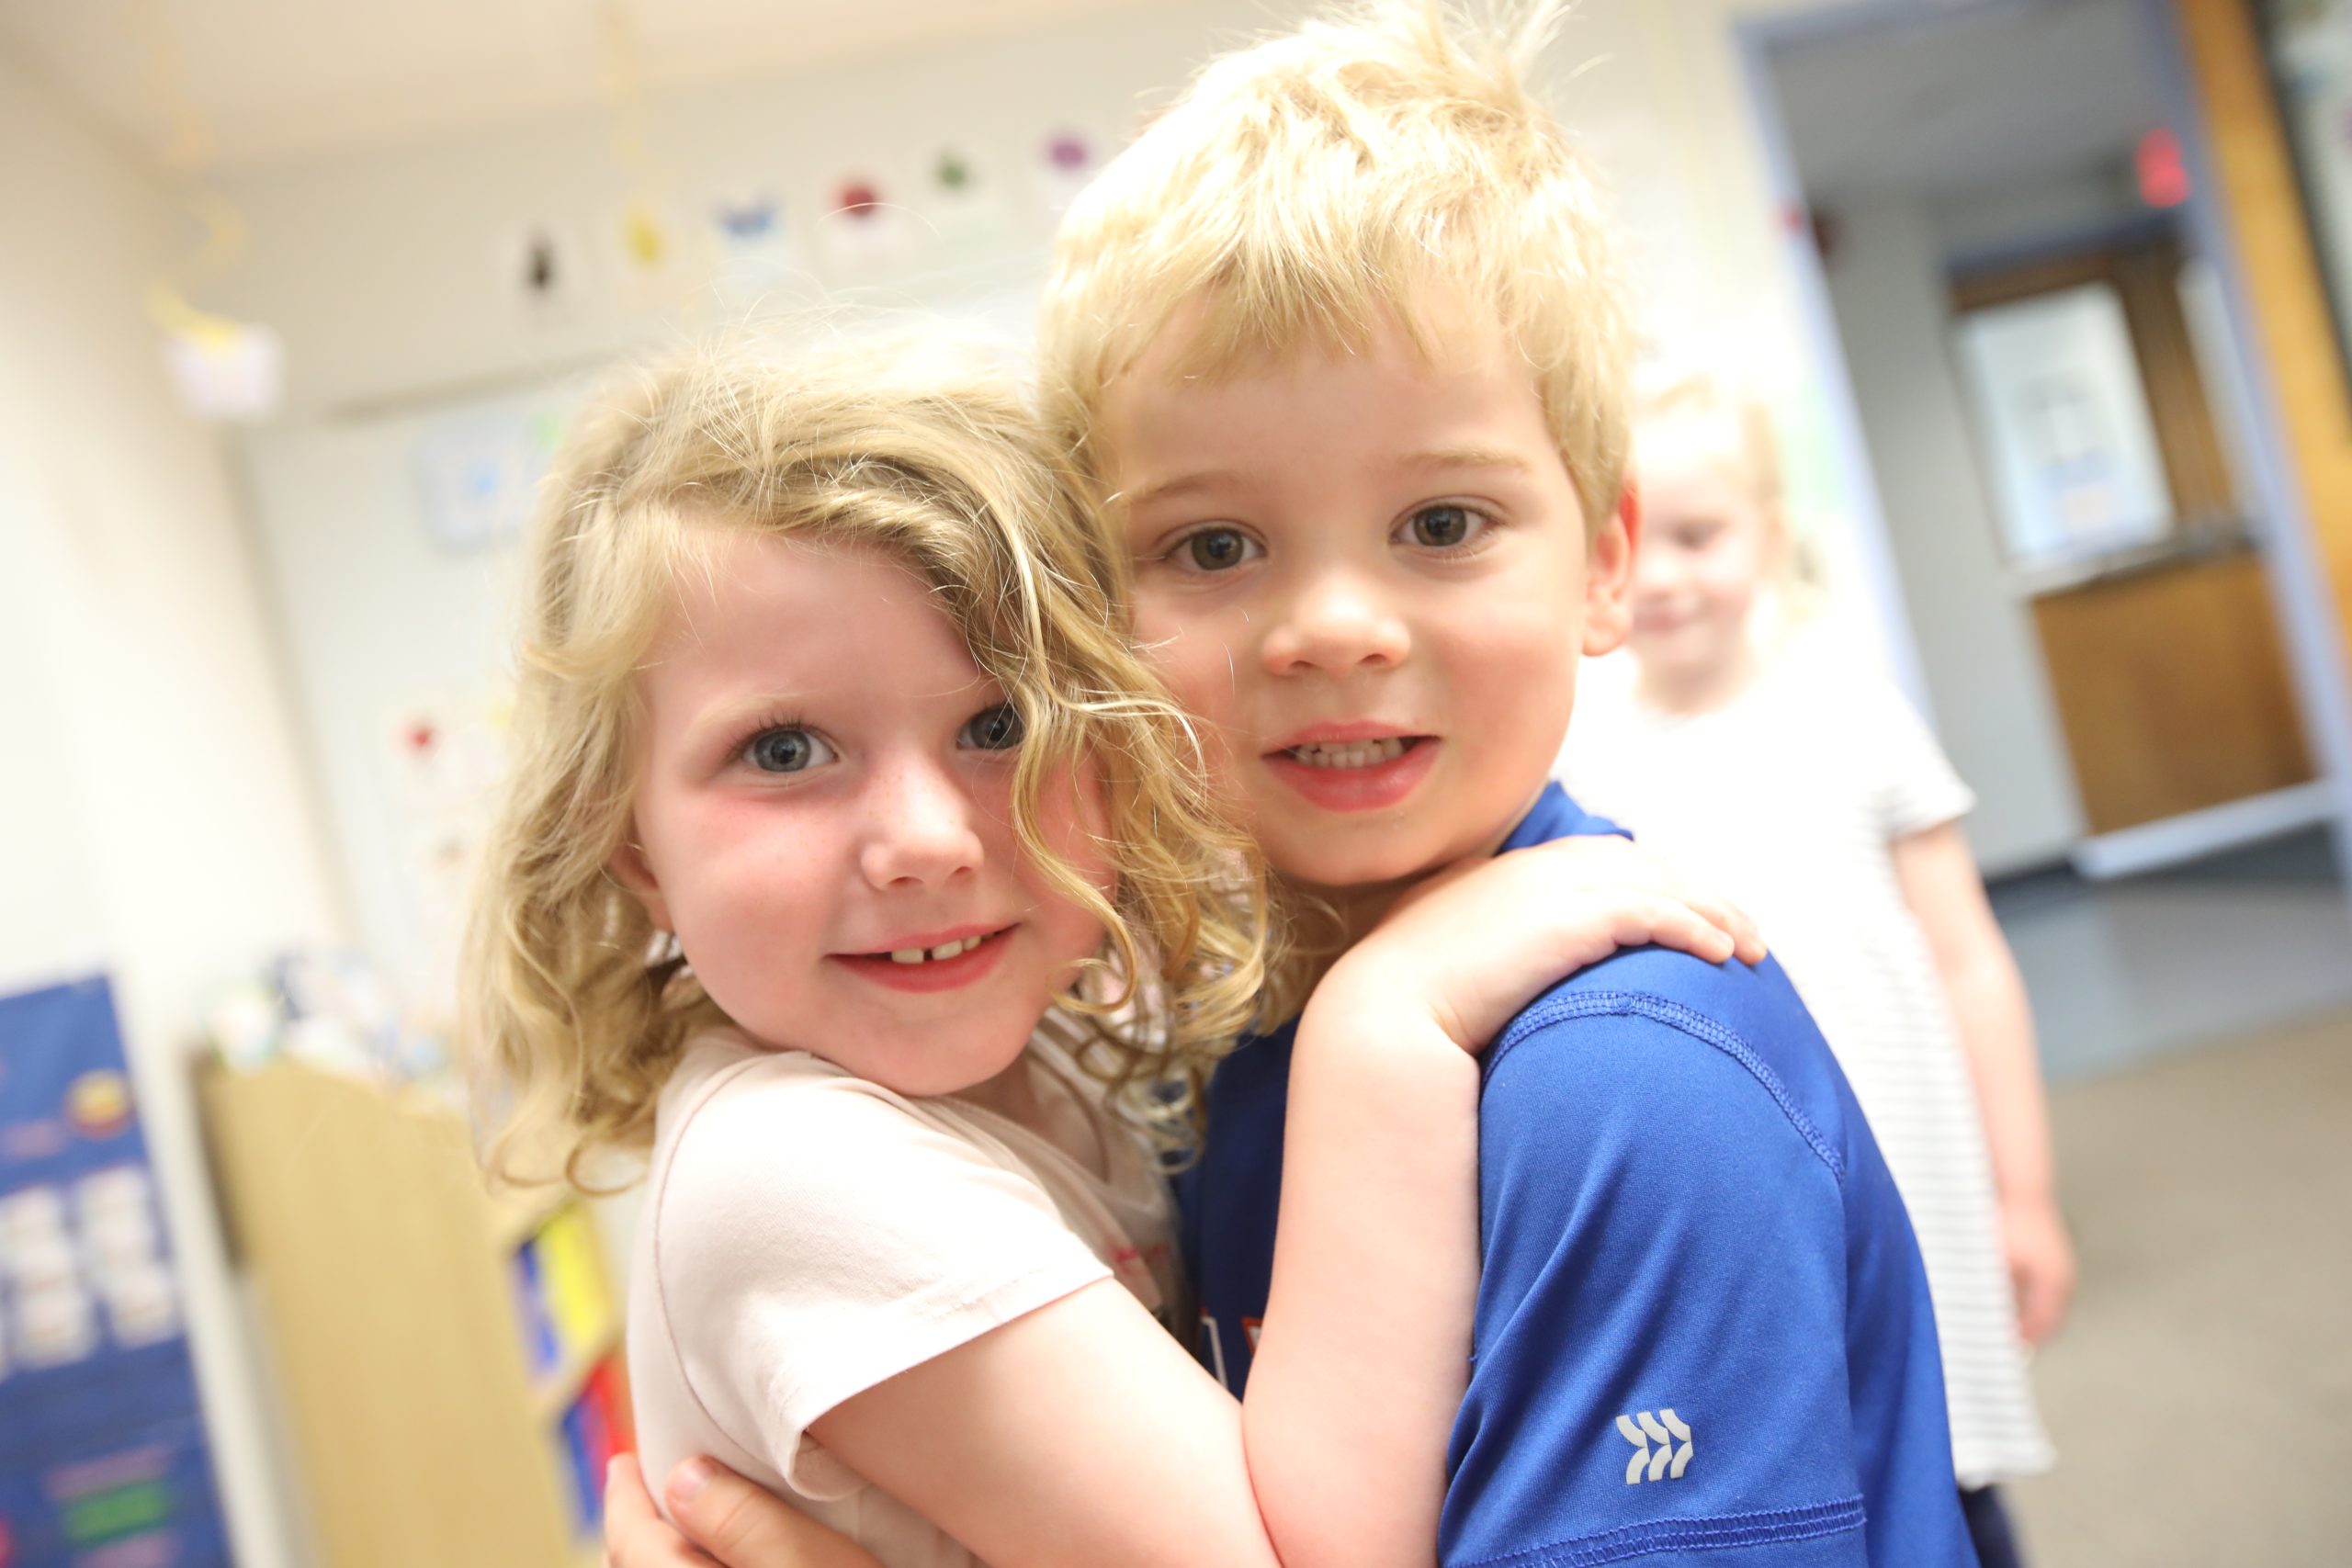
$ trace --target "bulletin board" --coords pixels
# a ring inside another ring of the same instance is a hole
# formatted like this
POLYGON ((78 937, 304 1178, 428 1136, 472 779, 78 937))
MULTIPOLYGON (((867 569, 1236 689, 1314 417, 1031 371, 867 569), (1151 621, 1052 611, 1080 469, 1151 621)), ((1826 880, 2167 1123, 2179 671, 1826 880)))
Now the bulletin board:
POLYGON ((28 1568, 112 1562, 158 1568, 225 1568, 228 1557, 175 1277, 107 984, 94 977, 0 998, 0 1566, 28 1568))

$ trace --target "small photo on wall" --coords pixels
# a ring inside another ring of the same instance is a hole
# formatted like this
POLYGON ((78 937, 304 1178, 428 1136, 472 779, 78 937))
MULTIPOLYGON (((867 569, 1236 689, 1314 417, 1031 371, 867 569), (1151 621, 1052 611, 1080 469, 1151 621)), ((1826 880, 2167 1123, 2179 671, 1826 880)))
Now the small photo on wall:
POLYGON ((1057 217, 1067 209, 1108 157, 1109 141, 1095 129, 1068 122, 1046 127, 1035 139, 1029 159, 1030 182, 1038 200, 1047 213, 1057 217))
POLYGON ((791 215, 781 197, 766 185, 749 181, 714 194, 704 204, 707 230, 715 258, 712 281, 719 297, 734 309, 755 310, 772 304, 781 307, 808 292, 807 261, 801 253, 791 215))
POLYGON ((844 172, 822 186, 822 212, 815 226, 817 248, 827 274, 836 282, 854 285, 874 281, 903 271, 918 255, 922 231, 906 198, 908 193, 885 175, 863 169, 844 172))
POLYGON ((614 293, 624 310, 643 312, 666 312, 685 307, 708 270, 710 254, 702 231, 683 222, 668 203, 643 197, 628 202, 608 216, 604 227, 605 265, 614 282, 614 293))
POLYGON ((588 255, 573 225, 554 220, 537 218, 523 220, 499 238, 492 260, 497 285, 526 326, 543 327, 565 322, 576 317, 587 293, 583 268, 588 255))
POLYGON ((959 254, 999 247, 1010 237, 1011 226, 1001 170, 998 163, 966 144, 944 142, 931 149, 919 162, 922 172, 917 189, 917 209, 940 247, 952 259, 959 254))

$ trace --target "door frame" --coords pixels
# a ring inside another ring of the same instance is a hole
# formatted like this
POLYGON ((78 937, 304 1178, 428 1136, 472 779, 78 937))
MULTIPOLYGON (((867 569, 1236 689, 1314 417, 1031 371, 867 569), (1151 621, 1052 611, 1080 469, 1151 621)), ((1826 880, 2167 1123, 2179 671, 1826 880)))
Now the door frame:
MULTIPOLYGON (((2320 776, 2312 786, 2261 798, 2269 807, 2245 811, 2243 802, 2084 840, 2075 858, 2086 875, 2115 875, 2155 868, 2303 825, 2329 825, 2338 865, 2352 898, 2352 670, 2279 412, 2278 394, 2256 328, 2236 237, 2221 205, 2210 134, 2170 0, 2130 0, 2140 20, 2143 60, 2190 173, 2190 197, 2178 210, 2184 227, 2214 267, 2229 328, 2224 362, 2215 367, 2210 395, 2227 399, 2250 441, 2248 482, 2260 505, 2258 547, 2308 745, 2320 776)), ((1789 141, 1772 59, 1790 46, 1857 33, 1937 22, 1957 14, 2032 10, 2058 0, 1838 0, 1832 4, 1731 19, 1733 41, 1800 304, 1800 329, 1828 400, 1829 424, 1864 557, 1867 588, 1878 601, 1897 678, 1924 712, 1931 712, 1822 259, 1812 242, 1803 177, 1789 141)))

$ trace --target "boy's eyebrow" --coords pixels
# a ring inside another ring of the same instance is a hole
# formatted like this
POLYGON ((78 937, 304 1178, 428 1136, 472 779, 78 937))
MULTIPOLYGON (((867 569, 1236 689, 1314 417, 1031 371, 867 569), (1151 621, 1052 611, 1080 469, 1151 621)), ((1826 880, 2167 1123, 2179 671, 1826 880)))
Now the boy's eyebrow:
MULTIPOLYGON (((1432 448, 1397 457, 1396 468, 1415 469, 1490 468, 1523 475, 1534 472, 1534 466, 1521 454, 1498 448, 1466 446, 1432 448)), ((1127 493, 1123 499, 1129 509, 1137 510, 1156 502, 1224 489, 1242 482, 1243 475, 1233 469, 1203 469, 1177 475, 1127 493)))
POLYGON ((1453 446, 1429 449, 1403 456, 1397 459, 1397 467, 1414 468, 1496 468, 1524 474, 1533 472, 1533 465, 1522 455, 1503 449, 1475 446, 1453 446))
POLYGON ((1204 469, 1177 475, 1127 493, 1123 499, 1131 510, 1162 501, 1221 489, 1237 482, 1240 476, 1231 469, 1204 469))

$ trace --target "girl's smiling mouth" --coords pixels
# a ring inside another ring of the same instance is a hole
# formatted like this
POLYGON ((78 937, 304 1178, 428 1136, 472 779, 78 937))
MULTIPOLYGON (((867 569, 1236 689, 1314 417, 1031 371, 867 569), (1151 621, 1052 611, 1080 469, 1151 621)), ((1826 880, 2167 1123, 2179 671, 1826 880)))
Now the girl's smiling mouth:
POLYGON ((882 950, 831 954, 831 959, 854 974, 897 990, 924 992, 956 989, 976 982, 993 970, 1005 947, 1002 940, 1016 929, 1015 925, 952 931, 882 950))

